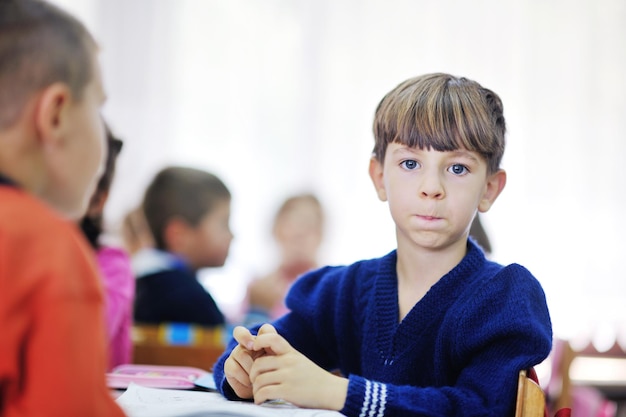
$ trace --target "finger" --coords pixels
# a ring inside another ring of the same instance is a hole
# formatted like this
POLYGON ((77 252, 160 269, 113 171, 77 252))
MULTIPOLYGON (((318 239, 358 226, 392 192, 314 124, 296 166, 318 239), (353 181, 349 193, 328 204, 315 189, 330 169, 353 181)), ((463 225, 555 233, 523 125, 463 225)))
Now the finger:
POLYGON ((272 334, 270 333, 277 334, 277 332, 274 326, 268 323, 264 324, 259 328, 258 335, 267 334, 272 334))
POLYGON ((252 385, 247 372, 240 366, 238 362, 229 358, 225 363, 224 370, 225 376, 227 381, 237 396, 245 399, 253 397, 252 389, 252 385))
POLYGON ((231 353, 230 358, 232 358, 247 372, 249 372, 255 358, 253 352, 242 347, 239 344, 231 353))
POLYGON ((242 346, 250 350, 253 350, 254 341, 255 337, 252 335, 248 329, 242 326, 236 326, 233 331, 233 338, 242 346))
POLYGON ((253 388, 242 385, 237 381, 235 380, 231 380, 233 381, 227 379, 228 382, 230 386, 234 392, 239 398, 244 399, 252 399, 253 397, 252 389, 253 388))
POLYGON ((283 386, 277 375, 277 372, 269 372, 259 376, 258 383, 253 384, 252 393, 255 403, 259 404, 269 400, 274 400, 284 397, 283 386))
POLYGON ((266 334, 262 334, 256 337, 254 341, 254 349, 257 350, 265 349, 266 351, 270 351, 276 355, 280 355, 285 354, 289 352, 293 349, 289 343, 281 336, 277 333, 268 333, 266 334))
POLYGON ((227 359, 224 365, 224 372, 226 376, 229 381, 234 379, 242 385, 247 387, 251 387, 251 383, 248 371, 236 360, 232 358, 227 359))
POLYGON ((258 377, 262 374, 274 371, 278 369, 280 365, 280 361, 278 357, 273 355, 266 355, 255 360, 249 371, 249 378, 253 385, 255 384, 258 377))
POLYGON ((260 388, 255 392, 254 391, 252 397, 254 400, 255 404, 260 405, 267 401, 276 400, 280 398, 282 399, 282 395, 278 393, 281 391, 278 385, 265 385, 260 388))

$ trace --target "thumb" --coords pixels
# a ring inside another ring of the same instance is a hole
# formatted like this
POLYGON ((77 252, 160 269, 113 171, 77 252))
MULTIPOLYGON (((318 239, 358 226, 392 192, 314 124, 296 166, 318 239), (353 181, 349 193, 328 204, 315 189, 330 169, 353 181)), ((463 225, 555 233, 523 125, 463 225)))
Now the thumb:
POLYGON ((268 323, 266 323, 261 326, 258 331, 257 336, 259 335, 268 334, 277 334, 277 331, 274 326, 268 323))
POLYGON ((262 350, 271 355, 280 355, 288 353, 292 348, 285 338, 277 333, 274 327, 270 325, 263 333, 259 332, 254 342, 254 350, 262 350))

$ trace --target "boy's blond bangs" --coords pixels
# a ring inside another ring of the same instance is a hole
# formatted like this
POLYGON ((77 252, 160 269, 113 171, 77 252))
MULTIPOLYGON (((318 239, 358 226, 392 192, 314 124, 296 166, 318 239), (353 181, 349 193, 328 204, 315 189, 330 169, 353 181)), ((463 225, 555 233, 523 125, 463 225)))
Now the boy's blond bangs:
POLYGON ((375 157, 383 163, 386 149, 389 143, 400 143, 413 148, 449 151, 464 149, 478 153, 486 160, 490 173, 498 171, 504 150, 505 123, 502 111, 502 103, 496 94, 473 81, 444 74, 431 74, 424 76, 410 79, 399 85, 385 96, 378 106, 374 121, 375 157))

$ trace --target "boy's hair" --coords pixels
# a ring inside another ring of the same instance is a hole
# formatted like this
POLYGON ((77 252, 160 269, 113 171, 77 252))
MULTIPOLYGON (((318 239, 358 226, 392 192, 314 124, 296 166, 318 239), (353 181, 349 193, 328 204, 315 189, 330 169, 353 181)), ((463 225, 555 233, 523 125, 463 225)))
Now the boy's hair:
POLYGON ((142 206, 146 221, 154 238, 156 248, 163 250, 168 250, 164 237, 164 231, 169 221, 175 218, 181 218, 193 226, 197 226, 205 215, 213 210, 217 202, 225 200, 230 200, 231 196, 230 192, 223 182, 215 175, 202 170, 186 167, 173 166, 165 168, 158 173, 148 187, 145 193, 142 206))
MULTIPOLYGON (((94 204, 98 203, 105 195, 109 193, 115 172, 117 158, 123 146, 123 141, 113 135, 108 125, 105 122, 105 127, 107 146, 107 152, 105 160, 104 171, 99 179, 95 190, 91 198, 90 207, 94 204)), ((91 215, 89 213, 82 218, 80 226, 87 239, 93 248, 99 248, 99 238, 103 231, 103 213, 91 215)))
POLYGON ((413 148, 426 149, 433 149, 437 151, 451 151, 461 149, 476 152, 484 158, 488 166, 488 173, 493 173, 499 170, 505 146, 505 122, 502 103, 498 95, 474 81, 442 73, 433 73, 409 79, 398 85, 383 98, 376 109, 373 128, 375 138, 374 157, 383 164, 388 143, 400 143, 413 148))
POLYGON ((69 87, 74 98, 80 100, 86 85, 90 82, 93 72, 93 53, 96 49, 96 42, 81 22, 57 7, 43 1, 35 0, 0 0, 0 129, 10 127, 17 119, 30 95, 56 82, 63 82, 69 87))

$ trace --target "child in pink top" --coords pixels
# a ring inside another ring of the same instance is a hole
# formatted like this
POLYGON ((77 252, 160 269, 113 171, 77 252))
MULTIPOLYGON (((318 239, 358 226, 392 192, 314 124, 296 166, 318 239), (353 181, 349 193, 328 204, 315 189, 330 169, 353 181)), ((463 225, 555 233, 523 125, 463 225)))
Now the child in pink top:
POLYGON ((132 328, 132 307, 134 296, 134 277, 129 256, 123 249, 109 246, 101 246, 97 253, 97 261, 104 281, 105 299, 106 326, 109 339, 109 369, 121 364, 131 363, 132 343, 130 336, 132 328))
POLYGON ((111 185, 115 168, 115 162, 122 146, 122 141, 114 137, 108 128, 106 129, 108 149, 105 165, 105 170, 98 182, 97 188, 92 196, 88 211, 81 221, 81 227, 90 244, 96 251, 97 261, 103 282, 105 297, 106 326, 109 345, 109 354, 108 371, 118 365, 131 362, 132 350, 131 332, 132 322, 132 311, 135 289, 135 281, 131 266, 130 257, 124 249, 100 244, 100 239, 103 229, 103 210, 111 185))

